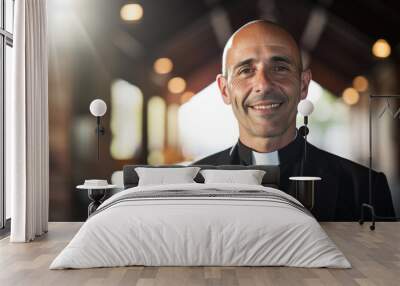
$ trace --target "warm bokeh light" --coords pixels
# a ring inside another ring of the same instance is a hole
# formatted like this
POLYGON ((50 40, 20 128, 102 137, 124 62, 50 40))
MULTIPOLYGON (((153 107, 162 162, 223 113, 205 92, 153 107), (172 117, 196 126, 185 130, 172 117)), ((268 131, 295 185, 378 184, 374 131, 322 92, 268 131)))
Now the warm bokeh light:
POLYGON ((126 21, 137 21, 141 19, 143 15, 143 9, 141 5, 137 4, 125 4, 121 9, 120 14, 122 19, 126 21))
POLYGON ((156 73, 161 74, 166 74, 172 71, 173 67, 173 65, 172 61, 168 58, 160 58, 155 61, 153 66, 156 73))
POLYGON ((391 52, 391 48, 389 44, 386 40, 382 39, 378 39, 374 44, 372 48, 372 52, 374 55, 375 56, 381 58, 385 58, 389 56, 391 52))
POLYGON ((358 76, 353 79, 353 85, 354 89, 355 89, 359 92, 365 92, 368 88, 369 84, 367 79, 363 76, 358 76))
POLYGON ((357 103, 358 102, 360 97, 359 94, 356 89, 352 88, 346 88, 343 92, 342 96, 345 103, 349 105, 353 105, 357 103))
POLYGON ((176 94, 180 93, 184 91, 186 87, 186 83, 184 79, 180 77, 175 77, 171 79, 170 79, 168 83, 168 89, 171 93, 175 93, 176 94))
POLYGON ((190 91, 187 91, 185 92, 181 95, 180 101, 182 105, 183 104, 190 100, 194 95, 194 93, 190 91))

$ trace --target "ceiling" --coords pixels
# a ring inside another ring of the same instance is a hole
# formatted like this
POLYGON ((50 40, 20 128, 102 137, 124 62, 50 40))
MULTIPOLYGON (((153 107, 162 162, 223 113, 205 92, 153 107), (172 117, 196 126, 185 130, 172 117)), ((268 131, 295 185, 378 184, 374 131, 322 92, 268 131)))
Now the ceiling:
MULTIPOLYGON (((371 52, 371 46, 378 38, 384 38, 392 45, 392 55, 388 61, 399 64, 400 34, 397 30, 400 25, 400 1, 358 0, 351 1, 309 0, 252 0, 248 1, 232 0, 208 0, 190 1, 178 0, 160 1, 152 0, 134 1, 142 5, 145 15, 139 22, 127 23, 120 19, 119 12, 122 5, 133 1, 86 0, 76 2, 74 8, 76 15, 97 52, 109 76, 123 78, 145 89, 145 94, 165 94, 165 78, 154 75, 152 65, 156 58, 165 56, 172 59, 174 66, 171 76, 179 75, 186 79, 191 90, 197 92, 214 80, 220 69, 220 61, 223 45, 231 33, 248 21, 262 18, 276 21, 288 29, 299 42, 303 50, 306 61, 313 71, 313 78, 332 92, 339 95, 344 88, 349 85, 354 77, 361 74, 368 75, 374 67, 382 61, 374 58, 371 52)), ((55 6, 49 6, 49 13, 54 12, 55 6)))

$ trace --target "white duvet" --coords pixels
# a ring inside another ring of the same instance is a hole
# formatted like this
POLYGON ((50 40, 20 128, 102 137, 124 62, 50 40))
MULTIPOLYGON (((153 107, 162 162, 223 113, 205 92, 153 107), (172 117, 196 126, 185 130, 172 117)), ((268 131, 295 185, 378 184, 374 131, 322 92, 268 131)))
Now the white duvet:
POLYGON ((350 264, 341 252, 326 234, 314 217, 297 207, 300 203, 288 195, 276 189, 261 186, 230 184, 192 184, 147 186, 137 187, 125 190, 111 197, 99 207, 99 211, 87 220, 72 240, 50 265, 50 269, 103 267, 135 265, 156 266, 270 266, 351 268, 350 264), (261 191, 273 197, 269 199, 242 196, 212 197, 179 196, 171 197, 128 199, 140 192, 163 192, 172 190, 193 191, 201 193, 220 192, 261 191))

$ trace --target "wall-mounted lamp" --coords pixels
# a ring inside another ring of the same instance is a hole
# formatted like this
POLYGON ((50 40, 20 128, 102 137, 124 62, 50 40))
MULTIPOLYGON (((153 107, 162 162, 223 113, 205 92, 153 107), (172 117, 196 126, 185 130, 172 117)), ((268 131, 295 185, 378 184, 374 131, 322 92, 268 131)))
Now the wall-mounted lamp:
POLYGON ((309 132, 308 126, 308 116, 313 112, 314 108, 313 103, 308 100, 301 100, 298 105, 298 111, 304 118, 304 125, 299 128, 299 133, 304 139, 304 149, 301 163, 300 168, 300 176, 294 177, 289 177, 290 180, 294 181, 295 185, 295 196, 304 206, 310 210, 313 210, 315 198, 314 200, 315 187, 316 181, 322 180, 320 177, 316 177, 304 176, 305 168, 307 157, 307 136, 309 132))
POLYGON ((100 135, 104 135, 105 133, 105 128, 100 125, 101 117, 105 114, 107 110, 107 106, 105 102, 100 99, 96 99, 91 102, 90 107, 91 108, 89 108, 92 115, 96 117, 97 121, 97 126, 95 130, 97 137, 97 158, 99 161, 100 147, 100 135))

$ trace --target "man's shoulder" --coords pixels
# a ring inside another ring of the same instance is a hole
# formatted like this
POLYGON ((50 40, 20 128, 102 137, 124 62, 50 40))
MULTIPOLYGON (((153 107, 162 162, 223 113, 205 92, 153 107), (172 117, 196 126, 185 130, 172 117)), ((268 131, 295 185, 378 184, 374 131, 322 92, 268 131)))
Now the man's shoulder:
POLYGON ((226 149, 213 154, 209 155, 194 162, 193 165, 220 165, 229 164, 230 160, 230 154, 232 147, 226 149))
POLYGON ((312 155, 312 157, 320 162, 324 162, 324 165, 331 168, 334 167, 339 170, 350 170, 353 172, 359 173, 364 173, 368 171, 368 167, 365 166, 353 161, 348 159, 329 152, 321 149, 311 144, 309 144, 310 148, 310 152, 312 155))
MULTIPOLYGON (((369 168, 358 163, 320 149, 314 146, 310 145, 309 152, 313 167, 321 170, 321 177, 326 176, 322 179, 327 182, 326 186, 333 185, 337 185, 339 191, 337 198, 337 208, 335 216, 335 220, 345 218, 347 219, 352 211, 346 208, 346 200, 348 206, 353 206, 354 212, 352 220, 357 220, 361 204, 371 200, 368 193, 369 185, 369 168)), ((386 177, 384 173, 372 170, 371 174, 372 186, 372 201, 374 205, 376 213, 384 217, 391 217, 395 215, 390 188, 386 177)))

